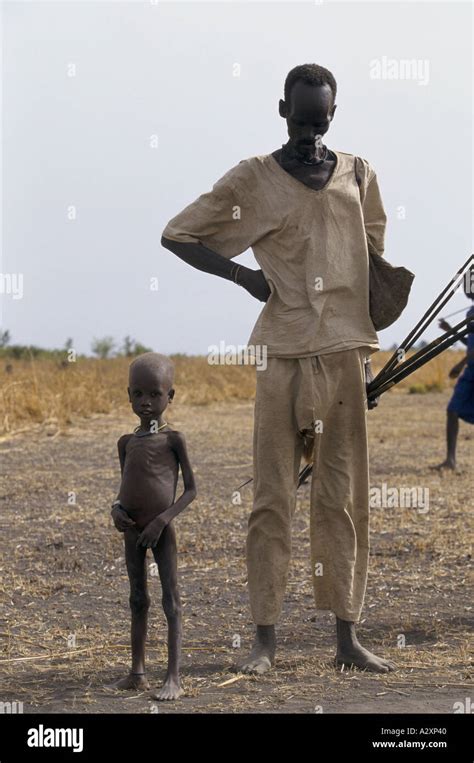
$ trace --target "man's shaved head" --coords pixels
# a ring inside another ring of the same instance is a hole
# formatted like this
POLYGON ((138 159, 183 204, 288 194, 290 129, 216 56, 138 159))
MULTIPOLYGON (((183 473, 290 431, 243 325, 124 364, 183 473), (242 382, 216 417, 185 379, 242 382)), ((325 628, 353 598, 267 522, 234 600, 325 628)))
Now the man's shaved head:
POLYGON ((305 64, 294 67, 287 75, 284 86, 284 99, 288 106, 290 105, 291 95, 291 91, 296 82, 302 82, 307 85, 314 86, 328 86, 332 93, 332 103, 335 102, 337 91, 337 84, 333 74, 327 69, 319 65, 313 63, 311 64, 305 64))

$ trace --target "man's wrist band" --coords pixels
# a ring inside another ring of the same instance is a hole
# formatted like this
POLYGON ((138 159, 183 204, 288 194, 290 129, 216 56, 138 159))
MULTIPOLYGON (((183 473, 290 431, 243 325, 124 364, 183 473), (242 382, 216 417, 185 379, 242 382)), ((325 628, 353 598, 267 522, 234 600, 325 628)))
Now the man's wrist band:
POLYGON ((239 285, 238 282, 237 277, 238 279, 238 273, 242 266, 239 264, 233 264, 230 271, 230 275, 232 280, 239 285))
POLYGON ((119 508, 120 506, 120 502, 119 500, 115 500, 112 504, 112 509, 113 509, 118 506, 119 508))

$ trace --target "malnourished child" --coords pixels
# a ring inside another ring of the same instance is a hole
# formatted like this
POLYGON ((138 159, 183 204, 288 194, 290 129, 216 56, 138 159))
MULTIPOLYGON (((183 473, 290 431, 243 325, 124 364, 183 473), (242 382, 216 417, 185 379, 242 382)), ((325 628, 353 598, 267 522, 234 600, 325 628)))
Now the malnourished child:
POLYGON ((118 498, 113 504, 112 515, 116 529, 124 533, 126 565, 130 582, 131 638, 132 663, 130 673, 113 686, 119 689, 149 689, 149 684, 145 674, 145 644, 147 629, 147 615, 150 603, 147 587, 146 553, 150 547, 157 565, 162 587, 162 604, 168 624, 168 667, 163 687, 151 697, 158 700, 175 700, 183 693, 180 683, 179 670, 182 632, 181 623, 181 608, 177 580, 177 553, 175 532, 172 520, 196 498, 196 488, 183 434, 171 428, 162 417, 175 392, 173 386, 174 366, 168 357, 150 351, 138 357, 130 365, 128 395, 134 412, 140 419, 140 424, 133 433, 124 435, 117 441, 122 477, 118 498), (175 501, 179 466, 182 472, 184 493, 175 501))

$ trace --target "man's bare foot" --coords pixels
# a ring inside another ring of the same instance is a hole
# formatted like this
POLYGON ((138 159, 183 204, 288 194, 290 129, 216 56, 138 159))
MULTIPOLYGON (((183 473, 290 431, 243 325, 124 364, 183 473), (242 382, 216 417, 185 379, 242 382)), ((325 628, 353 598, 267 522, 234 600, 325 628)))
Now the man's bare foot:
POLYGON ((180 685, 179 679, 168 678, 160 689, 150 695, 152 698, 161 701, 166 701, 175 700, 179 698, 184 692, 180 685))
POLYGON ((337 651, 335 659, 335 665, 339 667, 345 666, 349 668, 354 667, 363 670, 380 673, 386 673, 396 670, 395 664, 389 661, 378 657, 360 645, 355 630, 355 623, 351 621, 345 621, 336 616, 337 640, 337 651))
POLYGON ((456 469, 456 462, 451 459, 447 459, 441 463, 437 465, 431 466, 430 469, 440 471, 444 469, 449 469, 455 471, 456 469))
POLYGON ((362 670, 381 673, 386 673, 396 670, 396 666, 393 662, 378 657, 365 648, 358 644, 343 652, 338 651, 335 660, 335 664, 338 668, 344 666, 348 668, 355 667, 362 670))
POLYGON ((132 689, 139 690, 147 690, 151 687, 145 675, 146 674, 139 674, 129 673, 129 675, 107 686, 107 688, 110 688, 122 690, 128 690, 132 689))
POLYGON ((241 672, 249 674, 256 674, 260 675, 268 671, 274 665, 276 645, 275 632, 274 625, 268 626, 257 626, 255 641, 249 656, 239 668, 241 672))

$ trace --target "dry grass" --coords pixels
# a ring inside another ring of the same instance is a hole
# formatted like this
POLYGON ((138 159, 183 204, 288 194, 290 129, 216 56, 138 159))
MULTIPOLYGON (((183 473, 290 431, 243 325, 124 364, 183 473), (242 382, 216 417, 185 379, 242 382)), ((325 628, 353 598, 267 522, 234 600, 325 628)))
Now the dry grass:
MULTIPOLYGON (((129 359, 121 357, 107 360, 81 359, 74 363, 65 364, 52 360, 4 360, 0 372, 0 434, 11 433, 28 427, 32 423, 42 423, 54 431, 61 430, 81 418, 98 413, 108 413, 127 409, 129 404, 126 393, 129 359), (5 371, 8 364, 11 368, 10 372, 5 371)), ((247 365, 210 365, 205 357, 180 356, 172 356, 176 369, 176 401, 194 405, 204 405, 223 401, 252 400, 255 393, 255 369, 247 365)), ((462 351, 448 351, 436 358, 400 384, 397 389, 423 392, 429 389, 443 390, 454 383, 448 379, 449 369, 464 356, 462 351)), ((387 352, 379 352, 373 356, 373 368, 376 373, 391 355, 387 352)))

